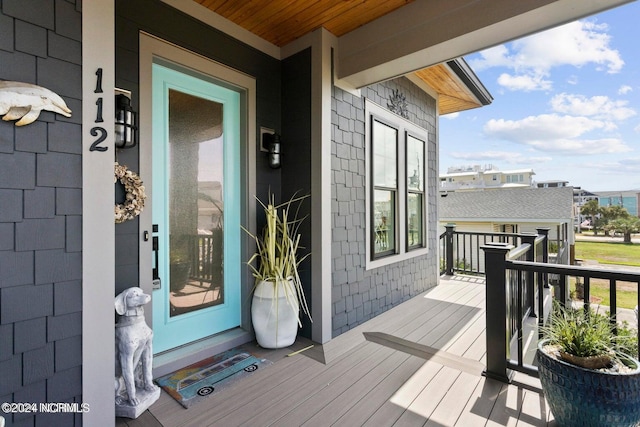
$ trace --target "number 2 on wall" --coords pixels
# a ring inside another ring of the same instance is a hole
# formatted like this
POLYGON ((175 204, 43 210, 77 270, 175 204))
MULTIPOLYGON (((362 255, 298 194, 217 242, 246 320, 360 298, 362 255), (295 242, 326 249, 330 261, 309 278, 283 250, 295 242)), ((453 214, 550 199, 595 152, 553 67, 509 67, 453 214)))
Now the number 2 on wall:
MULTIPOLYGON (((99 137, 90 145, 89 151, 96 151, 103 152, 108 150, 108 147, 99 145, 107 139, 108 133, 104 127, 96 126, 90 129, 90 134, 95 137, 99 137)), ((93 93, 103 93, 102 86, 102 77, 103 69, 99 67, 96 73, 96 88, 93 93)), ((97 113, 94 123, 99 123, 103 122, 102 113, 102 107, 103 99, 101 96, 96 99, 97 113)))

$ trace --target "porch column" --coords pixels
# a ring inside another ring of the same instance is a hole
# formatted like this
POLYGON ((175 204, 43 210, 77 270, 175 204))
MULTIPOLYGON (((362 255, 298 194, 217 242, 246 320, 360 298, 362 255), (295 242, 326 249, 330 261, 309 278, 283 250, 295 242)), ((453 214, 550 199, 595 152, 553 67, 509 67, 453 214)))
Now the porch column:
POLYGON ((331 95, 333 70, 332 65, 332 48, 335 41, 327 30, 322 28, 312 33, 312 169, 311 173, 312 181, 311 201, 312 209, 312 298, 312 340, 319 343, 325 343, 332 339, 332 321, 331 280, 332 274, 331 253, 331 233, 331 95))
POLYGON ((82 159, 83 179, 82 200, 83 204, 82 213, 83 230, 82 235, 83 274, 82 283, 83 304, 82 313, 82 392, 83 403, 89 404, 90 410, 82 415, 83 426, 113 426, 115 422, 115 394, 114 390, 115 358, 114 308, 115 286, 114 154, 115 62, 115 3, 111 1, 84 1, 82 12, 82 159), (99 149, 91 149, 101 134, 107 138, 99 144, 99 149), (102 117, 98 117, 97 104, 102 105, 102 117))

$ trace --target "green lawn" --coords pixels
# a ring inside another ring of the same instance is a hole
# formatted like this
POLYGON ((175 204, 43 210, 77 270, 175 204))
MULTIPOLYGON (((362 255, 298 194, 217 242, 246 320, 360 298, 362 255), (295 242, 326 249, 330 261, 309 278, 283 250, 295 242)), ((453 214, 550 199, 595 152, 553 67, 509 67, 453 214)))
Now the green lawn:
MULTIPOLYGON (((610 306, 609 282, 606 280, 596 279, 592 279, 590 283, 591 302, 606 306, 610 306)), ((626 282, 617 286, 616 295, 617 307, 622 308, 633 309, 637 304, 637 291, 628 289, 629 287, 633 287, 632 284, 626 282)), ((575 292, 575 278, 571 277, 569 280, 570 284, 570 290, 575 292)))
MULTIPOLYGON (((577 241, 575 244, 575 255, 577 259, 588 260, 595 260, 602 264, 610 264, 634 266, 640 266, 640 244, 627 244, 615 242, 591 242, 577 241)), ((635 284, 619 283, 617 291, 617 303, 619 308, 634 308, 637 303, 637 289, 635 284)), ((609 306, 609 281, 594 279, 591 282, 591 295, 600 304, 609 306)), ((570 282, 571 290, 575 289, 575 279, 571 278, 570 282)))
POLYGON ((577 241, 575 244, 575 255, 577 259, 590 260, 595 260, 602 264, 611 264, 635 266, 640 266, 640 244, 627 244, 615 242, 591 242, 577 241))

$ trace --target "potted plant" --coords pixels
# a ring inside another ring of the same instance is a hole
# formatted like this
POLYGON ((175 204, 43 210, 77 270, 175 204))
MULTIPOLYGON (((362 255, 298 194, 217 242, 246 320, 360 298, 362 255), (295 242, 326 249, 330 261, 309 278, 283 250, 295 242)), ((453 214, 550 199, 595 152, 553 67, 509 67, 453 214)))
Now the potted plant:
POLYGON ((300 310, 311 319, 298 271, 299 264, 310 255, 299 256, 300 242, 299 226, 306 217, 298 218, 301 201, 308 196, 294 196, 286 202, 276 206, 274 196, 270 193, 267 205, 257 199, 264 210, 266 221, 262 234, 254 235, 243 228, 256 242, 257 252, 247 261, 255 279, 251 311, 253 324, 258 344, 265 348, 278 348, 287 347, 294 343, 298 329, 301 325, 300 310), (295 206, 295 213, 290 212, 295 206))
POLYGON ((637 331, 629 329, 626 323, 613 325, 607 316, 581 309, 563 308, 555 302, 550 322, 543 330, 545 338, 538 344, 537 357, 540 379, 545 397, 559 426, 564 427, 604 426, 608 427, 637 426, 640 422, 640 361, 636 358, 638 353, 637 331))

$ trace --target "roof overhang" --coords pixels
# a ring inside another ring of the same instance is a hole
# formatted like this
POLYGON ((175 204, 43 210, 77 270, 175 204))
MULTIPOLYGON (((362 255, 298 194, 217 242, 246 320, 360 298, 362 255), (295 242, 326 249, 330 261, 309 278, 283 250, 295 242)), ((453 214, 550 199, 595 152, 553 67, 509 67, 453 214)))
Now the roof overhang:
POLYGON ((438 64, 524 36, 550 28, 630 2, 631 0, 437 0, 433 1, 416 1, 398 9, 340 37, 340 48, 338 52, 338 77, 358 88, 372 83, 389 79, 438 64))

